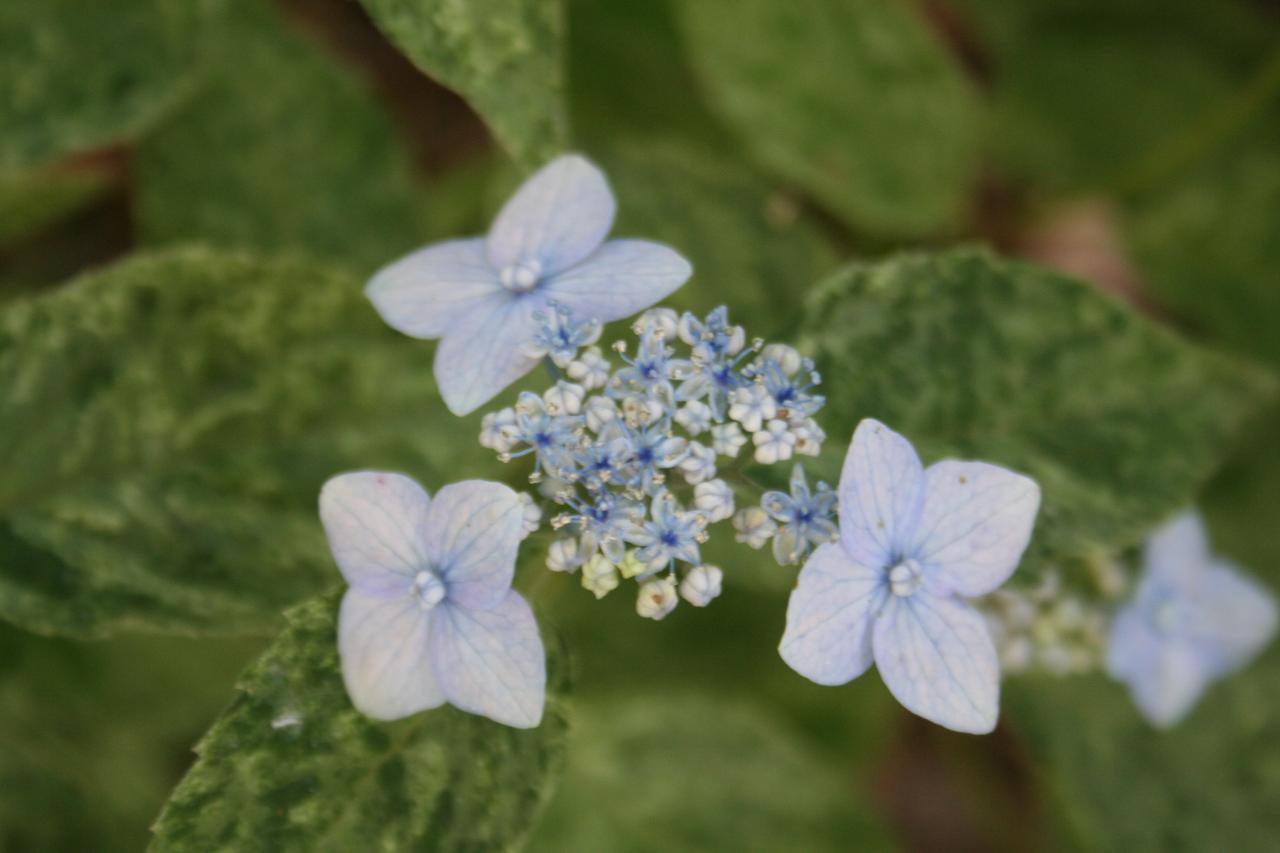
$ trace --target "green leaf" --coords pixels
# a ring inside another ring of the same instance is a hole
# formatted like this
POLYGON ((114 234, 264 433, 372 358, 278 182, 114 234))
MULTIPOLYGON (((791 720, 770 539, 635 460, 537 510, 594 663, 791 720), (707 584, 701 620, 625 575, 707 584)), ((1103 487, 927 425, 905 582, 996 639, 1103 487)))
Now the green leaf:
POLYGON ((0 8, 0 129, 0 165, 21 166, 43 163, 77 150, 99 146, 136 135, 180 98, 193 75, 191 42, 205 20, 204 4, 177 0, 133 0, 127 3, 86 3, 79 0, 7 0, 0 8))
POLYGON ((529 849, 536 851, 611 851, 700 850, 807 851, 891 848, 889 835, 868 814, 866 793, 856 791, 851 779, 822 761, 812 748, 792 734, 783 720, 735 698, 686 692, 660 695, 625 695, 587 705, 577 721, 564 781, 529 849))
POLYGON ((1260 376, 1224 358, 1193 347, 1077 281, 1027 265, 1005 261, 981 251, 963 250, 936 255, 903 255, 875 265, 850 267, 830 279, 809 306, 808 344, 818 355, 829 392, 823 423, 839 451, 859 419, 873 416, 909 436, 929 462, 943 455, 983 458, 1025 472, 1039 481, 1044 497, 1034 543, 1037 553, 1082 554, 1090 548, 1134 545, 1151 526, 1187 503, 1225 453, 1229 438, 1269 385, 1260 376))
POLYGON ((618 236, 639 236, 668 243, 690 259, 694 268, 693 279, 666 301, 679 308, 706 311, 727 302, 735 322, 746 323, 750 334, 773 334, 798 316, 802 304, 797 292, 833 267, 835 255, 809 216, 789 196, 773 188, 730 160, 719 159, 695 146, 672 141, 654 141, 641 146, 618 145, 608 150, 600 159, 619 198, 618 236))
POLYGON ((260 647, 258 641, 195 640, 179 638, 125 638, 89 644, 37 637, 0 623, 0 736, 6 747, 0 754, 0 849, 8 851, 96 851, 100 853, 133 853, 147 844, 148 827, 189 762, 189 748, 224 706, 237 673, 260 647))
POLYGON ((10 171, 0 169, 0 250, 55 223, 99 198, 108 184, 102 176, 89 172, 10 171))
POLYGON ((420 211, 406 150, 399 144, 389 120, 367 86, 299 34, 289 30, 273 5, 253 0, 234 0, 215 26, 203 35, 205 57, 202 85, 192 98, 144 139, 136 153, 137 219, 142 242, 153 246, 198 240, 225 247, 265 250, 296 249, 358 267, 376 265, 413 246, 420 236, 420 211))
POLYGON ((854 228, 884 234, 917 234, 954 228, 976 173, 977 105, 974 93, 911 6, 870 0, 774 2, 770 0, 703 0, 675 5, 692 61, 712 106, 762 164, 803 189, 854 228))
POLYGON ((1197 137, 1209 119, 1274 42, 1274 26, 1252 4, 1230 0, 1209 5, 1192 0, 1042 0, 1033 4, 1012 0, 964 0, 960 5, 971 11, 977 38, 990 66, 992 113, 986 137, 998 170, 1034 182, 1039 193, 1066 193, 1085 185, 1104 185, 1143 180, 1146 170, 1197 137))
POLYGON ((430 382, 429 351, 385 327, 362 297, 360 281, 310 265, 203 251, 182 251, 137 258, 64 286, 46 296, 11 304, 0 318, 0 385, 6 392, 0 415, 0 615, 36 631, 91 637, 123 631, 220 632, 271 630, 282 607, 319 590, 336 576, 318 525, 315 503, 322 482, 336 472, 353 468, 402 468, 435 489, 454 470, 482 477, 496 465, 475 443, 474 430, 446 413, 430 382))
POLYGON ((563 10, 560 0, 469 0, 465 3, 440 3, 429 0, 362 0, 375 22, 424 72, 461 94, 489 125, 500 144, 525 168, 540 164, 565 147, 567 123, 564 101, 563 10))
POLYGON ((198 745, 199 760, 178 787, 155 826, 154 851, 230 849, 245 851, 400 849, 515 849, 530 830, 559 775, 568 727, 564 662, 556 653, 550 658, 548 702, 541 726, 532 730, 515 730, 447 707, 390 724, 369 720, 351 707, 342 682, 335 640, 337 595, 326 595, 289 611, 287 628, 241 678, 239 696, 198 745))
POLYGON ((1006 716, 1025 737, 1041 779, 1053 824, 1065 848, 1095 851, 1270 850, 1280 829, 1275 803, 1280 796, 1280 755, 1274 748, 1280 733, 1280 651, 1274 648, 1266 659, 1226 682, 1211 687, 1199 707, 1177 728, 1166 733, 1153 730, 1140 719, 1122 686, 1097 678, 1061 680, 1043 679, 1011 682, 1006 692, 1006 716))

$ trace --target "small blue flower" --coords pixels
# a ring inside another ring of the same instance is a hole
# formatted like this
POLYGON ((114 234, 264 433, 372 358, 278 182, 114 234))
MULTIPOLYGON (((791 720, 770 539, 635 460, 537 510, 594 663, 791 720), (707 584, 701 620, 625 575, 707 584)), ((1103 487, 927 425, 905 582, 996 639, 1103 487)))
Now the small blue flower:
POLYGON ((515 414, 514 432, 516 437, 511 446, 523 445, 523 449, 502 454, 504 459, 516 458, 532 453, 536 454, 535 475, 547 474, 554 477, 561 477, 573 468, 573 456, 580 444, 578 436, 584 420, 581 415, 553 415, 549 413, 543 400, 533 392, 521 392, 514 410, 515 414))
POLYGON ((338 641, 342 672, 348 694, 357 709, 374 719, 393 720, 447 703, 513 727, 530 728, 540 724, 545 696, 545 656, 538 628, 527 602, 511 588, 518 546, 524 534, 524 505, 510 487, 492 482, 470 481, 444 486, 433 499, 411 478, 395 473, 361 472, 340 475, 326 482, 320 497, 320 514, 336 563, 349 585, 339 612, 338 641))
POLYGON ((595 554, 598 548, 612 564, 622 563, 625 556, 625 542, 630 529, 644 514, 643 506, 637 502, 628 500, 608 491, 593 492, 589 501, 572 496, 565 502, 574 510, 564 518, 564 522, 576 525, 581 532, 581 546, 578 552, 581 559, 585 561, 595 554))
POLYGON ((527 352, 537 358, 549 357, 559 369, 567 369, 577 356, 579 350, 594 343, 599 339, 602 329, 600 321, 589 318, 578 318, 566 307, 552 300, 546 309, 535 313, 534 317, 540 324, 527 352))
POLYGON ((699 543, 702 538, 705 525, 698 513, 682 511, 673 496, 667 490, 661 490, 651 499, 650 520, 630 526, 627 536, 627 541, 639 547, 638 558, 648 566, 650 571, 656 571, 677 561, 696 565, 700 563, 699 543))
POLYGON ((642 334, 637 352, 633 359, 619 349, 619 354, 628 366, 615 372, 607 387, 608 393, 615 398, 631 396, 669 400, 674 398, 674 391, 670 383, 674 371, 679 369, 683 362, 671 359, 672 349, 665 344, 665 339, 660 330, 650 329, 642 334))
POLYGON ((762 496, 761 505, 779 527, 773 541, 774 558, 782 565, 800 562, 814 547, 837 540, 838 528, 832 519, 837 501, 836 493, 825 483, 819 483, 815 492, 809 489, 802 465, 796 464, 793 469, 790 481, 790 494, 779 491, 769 491, 762 496))
POLYGON ((1232 565, 1211 555, 1200 517, 1188 511, 1159 530, 1148 541, 1144 556, 1144 572, 1133 601, 1117 613, 1108 642, 1107 669, 1113 677, 1129 685, 1135 704, 1150 723, 1162 728, 1174 725, 1188 713, 1209 684, 1247 664, 1273 637, 1277 622, 1276 603, 1270 594, 1232 565))
POLYGON ((809 393, 821 382, 811 359, 803 359, 797 372, 789 373, 780 361, 766 357, 756 364, 743 371, 748 378, 760 377, 765 389, 772 398, 778 412, 780 417, 790 417, 794 412, 809 417, 825 405, 825 397, 809 393))
POLYGON ((780 645, 781 656, 795 671, 820 684, 844 684, 865 672, 874 661, 886 686, 908 710, 953 730, 975 733, 991 732, 998 716, 999 667, 996 649, 981 614, 964 599, 990 593, 1013 573, 1030 538, 1041 495, 1035 481, 988 463, 945 460, 924 469, 909 441, 869 418, 856 428, 839 483, 839 542, 819 545, 805 563, 789 602, 786 629, 780 645))
POLYGON ((692 269, 686 260, 666 246, 640 240, 605 240, 614 219, 615 202, 603 174, 584 158, 572 154, 558 158, 529 178, 501 210, 486 237, 448 241, 418 250, 378 271, 365 291, 387 324, 412 337, 441 340, 435 359, 435 378, 448 409, 459 416, 473 411, 538 364, 535 341, 541 325, 537 317, 553 300, 579 317, 603 323, 630 316, 669 295, 688 279, 692 269))
POLYGON ((688 441, 681 437, 672 437, 668 419, 662 419, 648 427, 630 428, 617 423, 619 434, 625 435, 628 446, 627 475, 625 483, 633 489, 646 494, 655 494, 665 480, 665 471, 680 464, 688 454, 688 441))

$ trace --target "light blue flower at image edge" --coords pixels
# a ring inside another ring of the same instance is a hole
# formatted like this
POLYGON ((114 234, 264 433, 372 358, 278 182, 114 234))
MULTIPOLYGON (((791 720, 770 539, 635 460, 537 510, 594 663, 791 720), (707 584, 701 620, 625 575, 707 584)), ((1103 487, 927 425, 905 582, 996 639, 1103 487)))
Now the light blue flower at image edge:
POLYGON ((1270 594, 1233 565, 1211 555, 1202 522, 1196 513, 1186 512, 1155 533, 1145 546, 1143 572, 1134 599, 1116 614, 1109 637, 1106 664, 1109 674, 1128 685, 1136 705, 1151 724, 1164 729, 1184 719, 1209 684, 1243 667, 1269 643, 1277 628, 1277 607, 1270 594))

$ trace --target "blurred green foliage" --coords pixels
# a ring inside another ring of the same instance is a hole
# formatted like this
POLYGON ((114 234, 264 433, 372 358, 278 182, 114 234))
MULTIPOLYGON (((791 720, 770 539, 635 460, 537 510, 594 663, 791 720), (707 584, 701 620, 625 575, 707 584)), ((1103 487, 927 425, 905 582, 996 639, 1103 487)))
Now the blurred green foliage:
POLYGON ((1277 832, 1277 651, 1210 694, 1183 727, 1163 735, 1145 729, 1121 688, 1099 678, 1009 681, 1001 736, 925 752, 874 674, 835 690, 800 680, 775 655, 794 569, 717 541, 708 553, 726 569, 726 594, 707 612, 683 606, 659 625, 637 619, 623 590, 598 603, 572 578, 540 570, 545 537, 528 542, 520 575, 547 632, 563 634, 576 668, 573 707, 560 677, 548 727, 520 735, 446 709, 386 727, 359 719, 344 700, 334 661, 331 596, 306 603, 234 690, 233 676, 260 641, 125 637, 92 643, 40 637, 261 632, 280 627, 279 611, 336 581, 313 510, 319 483, 345 467, 403 468, 431 487, 463 476, 520 476, 474 444, 478 416, 457 422, 438 405, 430 377, 431 347, 384 329, 360 296, 361 275, 420 241, 481 232, 521 174, 569 145, 601 162, 619 198, 618 234, 665 240, 693 260, 696 275, 671 304, 703 311, 724 301, 751 335, 806 340, 824 360, 829 446, 810 471, 834 478, 852 424, 875 415, 916 439, 926 457, 976 454, 1035 473, 1046 491, 1035 554, 1028 564, 1136 543, 1151 524, 1200 495, 1219 549, 1279 587, 1280 409, 1255 410, 1272 381, 1179 336, 1279 369, 1280 14, 1256 0, 1098 0, 740 3, 706 0, 367 0, 362 7, 339 0, 125 0, 115 3, 9 1, 0 10, 0 573, 0 650, 0 850, 137 850, 206 726, 201 758, 161 820, 158 849, 323 849, 426 841, 441 849, 515 847, 532 831, 535 849, 882 849, 922 838, 912 820, 959 827, 944 847, 1073 849, 1266 849, 1277 832), (1017 248, 1062 205, 1087 194, 1114 210, 1123 259, 1167 330, 1061 276, 971 251, 925 254, 942 235, 1017 248), (413 113, 438 107, 402 85, 410 63, 467 102, 424 134, 413 113), (900 776, 929 810, 900 808, 881 783, 900 776), (63 284, 55 276, 135 250, 145 252, 63 284), (1000 804, 978 829, 961 819, 972 804, 1000 804), (901 245, 918 251, 876 264, 869 257, 901 245), (1009 783, 1006 764, 1033 771, 1009 783))

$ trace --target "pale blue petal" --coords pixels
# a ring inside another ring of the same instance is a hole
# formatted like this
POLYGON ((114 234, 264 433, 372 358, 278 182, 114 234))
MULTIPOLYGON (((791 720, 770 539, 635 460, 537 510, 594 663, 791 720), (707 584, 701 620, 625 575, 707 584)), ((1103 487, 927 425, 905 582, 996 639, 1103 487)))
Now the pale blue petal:
POLYGON ((537 296, 508 297, 500 295, 485 301, 444 336, 437 350, 433 371, 441 395, 452 414, 462 416, 474 411, 531 370, 539 363, 539 359, 529 354, 528 349, 538 325, 532 314, 546 304, 537 296))
POLYGON ((485 246, 491 267, 498 270, 514 265, 537 260, 544 276, 565 270, 587 257, 599 247, 612 227, 616 205, 604 174, 582 156, 566 155, 556 159, 528 178, 501 210, 490 229, 485 246))
POLYGON ((516 493, 506 485, 494 482, 471 480, 445 486, 438 491, 427 514, 427 550, 447 587, 449 600, 471 608, 486 608, 496 606, 504 599, 513 579, 516 557, 522 533, 523 507, 516 493))
POLYGON ((866 565, 887 567, 892 560, 903 556, 903 548, 915 525, 921 501, 924 480, 922 464, 909 441, 874 419, 864 419, 857 426, 843 466, 839 488, 839 512, 842 543, 855 560, 866 565))
POLYGON ((1160 640, 1136 606, 1128 605, 1118 610, 1110 626, 1106 654, 1106 670, 1112 678, 1127 682, 1134 678, 1136 674, 1155 667, 1160 653, 1160 640))
POLYGON ((998 717, 999 677, 997 653, 981 614, 958 599, 937 597, 922 589, 907 597, 890 596, 875 625, 872 640, 876 666, 889 689, 904 707, 916 714, 955 731, 979 734, 993 731, 998 717))
POLYGON ((688 280, 692 272, 690 263, 673 250, 657 243, 628 239, 610 241, 581 263, 549 280, 543 287, 547 297, 563 304, 572 310, 575 316, 608 322, 629 317, 655 304, 676 290, 688 280))
POLYGON ((1157 654, 1148 666, 1135 672, 1127 681, 1135 704, 1149 723, 1159 728, 1168 728, 1180 722, 1196 704, 1210 681, 1203 657, 1194 645, 1184 640, 1167 639, 1160 646, 1157 654))
POLYGON ((1032 479, 987 463, 946 460, 930 466, 925 473, 925 493, 919 519, 906 552, 925 566, 933 582, 966 596, 984 595, 1002 584, 1013 573, 1030 539, 1040 501, 1040 490, 1032 479))
POLYGON ((437 338, 442 336, 488 299, 503 290, 496 271, 489 265, 485 255, 483 238, 448 241, 426 247, 404 257, 379 270, 367 285, 365 292, 385 322, 402 333, 419 338, 437 338))
POLYGON ((429 626, 434 612, 422 609, 414 596, 407 594, 388 598, 369 595, 356 587, 347 591, 342 601, 338 623, 338 646, 344 683, 354 706, 365 715, 382 720, 393 720, 441 705, 446 699, 436 679, 430 655, 429 626))
POLYGON ((437 678, 449 702, 459 708, 517 728, 535 728, 541 719, 545 697, 545 653, 532 611, 520 595, 511 591, 497 608, 486 610, 473 610, 447 602, 435 611, 431 629, 432 658, 437 678))
POLYGON ((1192 583, 1210 561, 1210 553, 1206 534, 1198 513, 1188 511, 1177 516, 1157 530, 1147 541, 1144 551, 1145 580, 1162 588, 1192 583))
POLYGON ((320 497, 320 516, 337 565, 348 583, 374 594, 389 594, 408 591, 416 573, 430 565, 424 525, 430 503, 427 492, 413 479, 398 473, 366 471, 338 475, 324 484, 320 497))
POLYGON ((796 672, 817 683, 827 685, 844 684, 865 672, 872 662, 871 625, 885 595, 882 574, 852 561, 840 545, 829 542, 817 548, 804 564, 788 603, 785 632, 779 647, 780 656, 796 672))
POLYGON ((1203 572, 1186 606, 1188 622, 1186 633, 1200 648, 1210 677, 1215 678, 1229 674, 1250 662, 1273 638, 1277 625, 1277 610, 1275 600, 1267 590, 1232 565, 1221 562, 1211 565, 1203 572))

